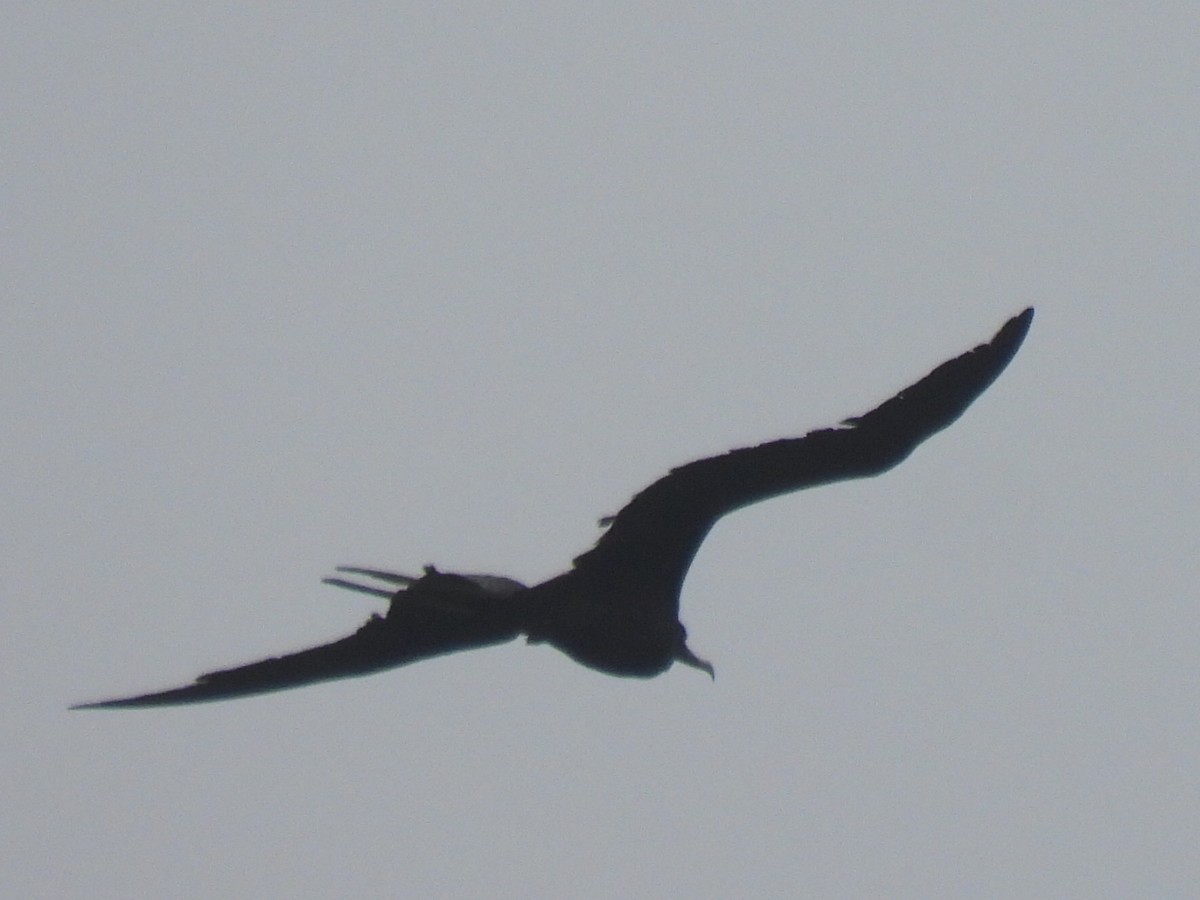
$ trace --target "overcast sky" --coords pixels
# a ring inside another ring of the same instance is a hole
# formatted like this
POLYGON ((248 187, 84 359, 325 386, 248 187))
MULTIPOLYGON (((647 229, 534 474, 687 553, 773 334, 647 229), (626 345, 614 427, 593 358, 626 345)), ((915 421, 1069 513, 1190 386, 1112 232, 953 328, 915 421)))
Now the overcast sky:
POLYGON ((1016 4, 611 3, 299 4, 12 4, 0 30, 0 416, 0 882, 13 897, 1088 897, 1195 897, 1200 879, 1199 405, 1200 117, 1196 3, 1016 4), (717 680, 681 666, 650 682, 603 677, 548 648, 514 644, 303 690, 183 709, 67 713, 69 703, 180 685, 202 672, 349 634, 379 604, 319 584, 336 563, 495 572, 534 582, 561 570, 597 537, 596 520, 674 464, 856 415, 980 340, 1027 304, 1039 308, 1030 337, 1008 370, 962 419, 887 476, 779 498, 721 521, 685 582, 681 616, 717 680))

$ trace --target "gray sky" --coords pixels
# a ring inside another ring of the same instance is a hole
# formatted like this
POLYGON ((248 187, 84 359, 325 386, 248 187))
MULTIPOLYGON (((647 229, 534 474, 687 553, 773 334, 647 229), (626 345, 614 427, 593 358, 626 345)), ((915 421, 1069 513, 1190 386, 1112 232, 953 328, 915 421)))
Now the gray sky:
POLYGON ((327 4, 8 4, 0 37, 2 533, 0 880, 14 897, 580 897, 1186 897, 1200 884, 1200 649, 1196 362, 1200 145, 1195 4, 674 4, 440 4, 416 13, 327 4), (182 684, 200 672, 348 634, 376 605, 318 583, 338 563, 493 571, 532 581, 554 574, 596 538, 595 521, 674 463, 819 426, 865 410, 1033 303, 1038 319, 1015 363, 966 416, 886 477, 789 496, 724 519, 701 551, 683 591, 693 648, 717 664, 717 682, 684 668, 648 682, 601 677, 547 648, 515 644, 290 693, 176 710, 68 714, 68 703, 182 684))

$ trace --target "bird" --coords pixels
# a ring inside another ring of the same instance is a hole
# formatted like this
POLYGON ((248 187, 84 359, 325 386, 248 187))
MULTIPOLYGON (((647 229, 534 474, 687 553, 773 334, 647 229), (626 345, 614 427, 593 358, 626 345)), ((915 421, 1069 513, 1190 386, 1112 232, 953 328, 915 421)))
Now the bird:
POLYGON ((942 364, 871 411, 806 434, 741 448, 678 466, 640 491, 615 515, 599 520, 604 530, 594 546, 575 558, 569 570, 531 587, 504 576, 443 572, 430 565, 418 576, 359 566, 339 566, 324 583, 388 600, 386 613, 373 615, 353 634, 323 645, 204 674, 184 686, 129 697, 77 704, 72 709, 159 707, 248 696, 389 669, 444 654, 509 642, 523 635, 528 643, 552 645, 580 664, 614 676, 650 678, 678 663, 715 675, 714 667, 687 647, 687 632, 679 617, 680 595, 687 570, 710 529, 722 516, 764 499, 838 481, 878 475, 896 466, 927 438, 950 425, 993 383, 1015 355, 1030 328, 1035 310, 1028 308, 1007 321, 990 340, 942 364))

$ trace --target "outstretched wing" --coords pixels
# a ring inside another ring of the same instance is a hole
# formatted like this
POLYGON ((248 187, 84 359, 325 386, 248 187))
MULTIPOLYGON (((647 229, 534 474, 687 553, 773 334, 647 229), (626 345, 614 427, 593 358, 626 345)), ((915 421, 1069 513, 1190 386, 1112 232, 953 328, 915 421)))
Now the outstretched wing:
MULTIPOLYGON (((521 587, 516 582, 498 578, 499 587, 476 581, 484 576, 461 576, 429 570, 420 580, 371 570, 350 568, 340 570, 383 578, 397 585, 412 582, 410 587, 394 592, 387 616, 373 615, 357 632, 340 640, 301 651, 199 676, 193 684, 138 696, 76 705, 71 709, 167 706, 240 697, 295 687, 316 682, 363 675, 451 652, 505 642, 517 637, 519 616, 512 605, 503 601, 521 587)), ((326 579, 332 584, 378 594, 383 590, 366 587, 340 579, 326 579)))
POLYGON ((869 413, 845 420, 841 426, 814 431, 802 437, 778 440, 681 465, 637 494, 613 519, 595 546, 574 560, 576 571, 615 588, 605 594, 613 602, 634 604, 644 609, 647 598, 671 599, 672 609, 657 611, 677 615, 679 590, 688 567, 702 540, 719 517, 736 509, 781 494, 841 480, 876 475, 896 466, 927 438, 951 424, 998 377, 1020 347, 1034 317, 1031 307, 1008 321, 991 341, 947 362, 869 413))

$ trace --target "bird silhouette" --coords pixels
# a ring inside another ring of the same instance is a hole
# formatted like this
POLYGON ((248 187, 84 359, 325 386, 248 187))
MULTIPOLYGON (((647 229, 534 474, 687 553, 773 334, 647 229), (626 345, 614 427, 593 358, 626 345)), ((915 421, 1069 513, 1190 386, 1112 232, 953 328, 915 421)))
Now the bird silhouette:
POLYGON ((880 474, 899 464, 924 440, 952 423, 998 377, 1020 347, 1033 319, 1032 307, 1009 320, 990 341, 948 361, 867 414, 845 419, 840 425, 729 452, 679 466, 635 495, 616 515, 600 521, 607 529, 592 548, 574 559, 571 569, 531 588, 502 576, 446 573, 428 565, 420 577, 361 567, 338 567, 337 572, 358 578, 329 577, 325 583, 388 599, 387 613, 373 616, 353 634, 332 643, 202 675, 189 685, 131 697, 81 704, 72 709, 165 706, 246 696, 388 669, 446 653, 507 642, 523 634, 529 643, 547 643, 585 666, 617 676, 653 677, 677 662, 714 674, 713 666, 687 648, 687 633, 678 616, 681 588, 690 563, 713 524, 727 513, 767 498, 836 481, 880 474))

